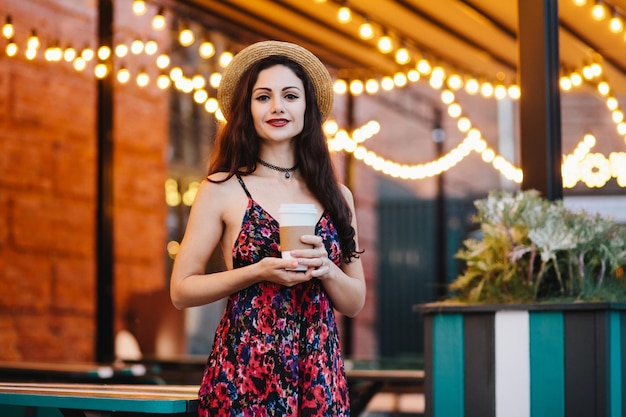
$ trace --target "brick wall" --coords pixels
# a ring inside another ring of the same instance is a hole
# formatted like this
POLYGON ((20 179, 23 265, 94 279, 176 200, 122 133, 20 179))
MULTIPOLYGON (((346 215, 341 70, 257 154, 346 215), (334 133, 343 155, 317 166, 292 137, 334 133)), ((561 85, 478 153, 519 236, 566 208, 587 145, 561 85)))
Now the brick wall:
MULTIPOLYGON (((96 195, 96 84, 90 70, 78 74, 67 62, 50 63, 43 60, 43 48, 53 37, 81 48, 85 44, 95 45, 94 1, 74 0, 20 1, 0 0, 0 10, 12 17, 16 30, 16 41, 21 48, 19 56, 11 59, 4 54, 4 38, 0 55, 0 283, 0 360, 67 361, 94 360, 96 259, 95 255, 96 195), (42 50, 32 62, 23 57, 26 36, 33 27, 42 40, 42 50)), ((130 294, 164 288, 165 206, 163 202, 163 185, 166 175, 164 149, 167 142, 167 96, 154 87, 145 89, 130 84, 115 87, 114 162, 114 217, 116 330, 125 327, 124 314, 130 294)), ((133 27, 133 21, 117 17, 119 28, 133 27)))

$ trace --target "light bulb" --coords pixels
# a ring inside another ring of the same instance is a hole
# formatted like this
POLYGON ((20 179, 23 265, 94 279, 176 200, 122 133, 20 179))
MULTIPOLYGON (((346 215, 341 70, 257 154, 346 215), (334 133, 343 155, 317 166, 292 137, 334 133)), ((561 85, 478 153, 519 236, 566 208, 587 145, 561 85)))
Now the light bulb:
POLYGON ((403 47, 401 47, 396 51, 395 58, 396 62, 401 65, 404 65, 410 62, 410 55, 407 49, 403 47))
POLYGON ((215 48, 213 44, 209 41, 204 40, 201 44, 199 48, 199 53, 202 58, 207 59, 208 59, 214 56, 215 52, 215 48))
POLYGON ((186 28, 184 28, 180 31, 179 36, 179 42, 182 46, 187 47, 191 45, 195 42, 195 37, 193 33, 190 29, 186 28))
POLYGON ((96 78, 101 79, 105 78, 108 73, 107 65, 103 63, 99 63, 95 65, 94 70, 94 74, 96 78))
POLYGON ((226 68, 233 58, 233 54, 228 51, 224 51, 220 56, 219 60, 219 64, 222 68, 226 68))
POLYGON ((594 20, 600 21, 606 18, 607 11, 604 5, 601 1, 599 1, 593 6, 592 11, 592 16, 594 20))
POLYGON ((11 17, 7 16, 4 24, 2 28, 2 32, 4 37, 9 40, 13 37, 15 32, 11 17))
POLYGON ((35 50, 39 48, 40 44, 39 38, 36 34, 35 30, 32 30, 27 42, 27 49, 30 49, 35 50))
POLYGON ((147 86, 150 80, 150 79, 149 75, 144 71, 146 70, 142 70, 137 76, 136 81, 138 86, 143 87, 147 86))
POLYGON ((349 23, 352 19, 352 14, 350 8, 346 6, 343 6, 338 9, 337 16, 339 22, 343 24, 349 23))
POLYGON ((164 14, 164 9, 161 7, 157 13, 153 18, 152 22, 152 26, 153 30, 158 31, 160 31, 164 29, 166 25, 166 20, 164 14))
POLYGON ((384 35, 379 38, 378 43, 378 49, 383 53, 390 53, 393 48, 393 46, 391 38, 388 35, 384 35))
POLYGON ((132 8, 133 12, 136 16, 140 16, 146 13, 147 9, 146 5, 145 0, 133 0, 132 8))
POLYGON ((128 82, 130 78, 130 73, 125 67, 121 67, 117 74, 117 78, 120 83, 124 84, 128 82))
POLYGON ((7 56, 12 57, 13 57, 17 54, 18 50, 17 44, 11 39, 9 39, 9 43, 7 45, 5 49, 7 56))
POLYGON ((615 33, 619 33, 623 31, 624 25, 623 27, 623 22, 621 18, 617 12, 614 12, 614 14, 609 23, 609 25, 611 32, 615 33))
POLYGON ((374 37, 374 33, 373 26, 367 21, 360 25, 359 30, 359 35, 362 39, 366 40, 370 40, 374 37))

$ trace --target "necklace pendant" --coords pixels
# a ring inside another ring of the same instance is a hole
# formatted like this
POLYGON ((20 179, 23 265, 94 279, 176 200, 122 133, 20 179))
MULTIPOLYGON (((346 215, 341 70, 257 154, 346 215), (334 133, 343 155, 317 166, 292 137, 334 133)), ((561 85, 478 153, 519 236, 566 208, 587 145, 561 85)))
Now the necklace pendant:
POLYGON ((291 175, 290 172, 285 172, 285 178, 288 179, 292 176, 291 175))

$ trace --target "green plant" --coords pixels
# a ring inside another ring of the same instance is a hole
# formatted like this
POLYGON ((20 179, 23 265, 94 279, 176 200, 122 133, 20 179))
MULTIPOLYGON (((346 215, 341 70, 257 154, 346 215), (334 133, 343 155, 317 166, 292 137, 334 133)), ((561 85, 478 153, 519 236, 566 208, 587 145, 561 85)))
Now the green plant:
POLYGON ((531 190, 514 193, 493 192, 485 199, 475 201, 477 212, 475 220, 480 226, 482 239, 467 239, 455 256, 465 262, 465 270, 450 286, 455 300, 476 303, 510 303, 563 300, 626 301, 626 280, 623 276, 626 263, 626 228, 609 218, 581 211, 573 211, 564 207, 562 201, 549 201, 541 197, 537 191, 531 190))

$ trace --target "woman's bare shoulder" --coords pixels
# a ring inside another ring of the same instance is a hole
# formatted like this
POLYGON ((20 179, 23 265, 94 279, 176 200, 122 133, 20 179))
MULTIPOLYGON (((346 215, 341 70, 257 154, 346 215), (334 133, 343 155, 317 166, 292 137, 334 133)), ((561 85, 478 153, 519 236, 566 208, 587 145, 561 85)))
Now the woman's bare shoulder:
MULTIPOLYGON (((227 173, 219 172, 210 175, 203 180, 198 191, 198 197, 212 200, 213 203, 226 203, 229 196, 230 196, 237 192, 237 188, 240 188, 236 177, 234 176, 229 178, 227 173)), ((239 196, 236 193, 235 196, 239 196)))
POLYGON ((344 184, 340 183, 339 186, 342 194, 348 203, 351 207, 354 203, 353 196, 351 190, 344 184))

